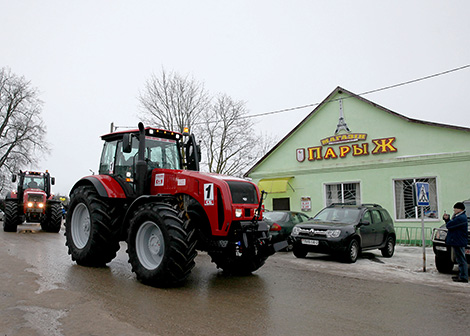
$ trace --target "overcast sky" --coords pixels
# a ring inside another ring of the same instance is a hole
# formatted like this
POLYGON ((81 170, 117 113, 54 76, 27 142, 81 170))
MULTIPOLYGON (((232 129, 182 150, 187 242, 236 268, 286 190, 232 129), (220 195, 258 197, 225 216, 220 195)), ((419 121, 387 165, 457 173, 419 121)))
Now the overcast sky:
MULTIPOLYGON (((48 169, 57 180, 54 191, 67 195, 75 181, 90 173, 89 169, 97 171, 102 144, 100 135, 109 132, 111 121, 118 125, 137 125, 138 97, 151 73, 160 73, 162 68, 190 76, 203 83, 211 93, 225 93, 237 100, 245 100, 251 115, 320 102, 339 85, 356 94, 408 81, 470 64, 470 1, 403 0, 387 1, 321 1, 231 0, 168 1, 150 0, 130 1, 108 0, 0 0, 0 67, 8 66, 15 74, 26 77, 40 92, 40 98, 44 101, 43 118, 47 125, 47 137, 53 152, 36 166, 27 168, 48 169)), ((467 90, 470 86, 470 67, 450 74, 364 96, 369 100, 411 118, 470 127, 470 115, 467 90)), ((258 128, 281 139, 311 111, 314 107, 252 119, 258 128)))

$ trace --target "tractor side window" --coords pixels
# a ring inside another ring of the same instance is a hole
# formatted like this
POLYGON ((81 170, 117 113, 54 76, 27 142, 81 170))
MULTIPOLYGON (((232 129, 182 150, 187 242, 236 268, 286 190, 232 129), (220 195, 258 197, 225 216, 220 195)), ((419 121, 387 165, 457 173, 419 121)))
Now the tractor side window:
POLYGON ((116 150, 117 145, 117 141, 113 141, 111 142, 105 142, 102 153, 99 170, 99 174, 113 174, 114 172, 114 166, 116 150))

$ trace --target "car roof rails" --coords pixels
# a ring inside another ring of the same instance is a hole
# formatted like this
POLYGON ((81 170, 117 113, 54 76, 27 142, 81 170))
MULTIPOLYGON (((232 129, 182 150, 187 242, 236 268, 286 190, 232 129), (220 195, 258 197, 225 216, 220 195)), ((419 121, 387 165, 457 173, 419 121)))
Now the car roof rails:
POLYGON ((344 203, 333 203, 329 205, 329 207, 334 206, 347 206, 345 205, 352 206, 350 205, 355 206, 359 205, 354 202, 346 202, 344 203))
POLYGON ((378 204, 372 203, 365 203, 363 204, 361 205, 363 206, 381 207, 379 208, 383 207, 382 206, 378 204))

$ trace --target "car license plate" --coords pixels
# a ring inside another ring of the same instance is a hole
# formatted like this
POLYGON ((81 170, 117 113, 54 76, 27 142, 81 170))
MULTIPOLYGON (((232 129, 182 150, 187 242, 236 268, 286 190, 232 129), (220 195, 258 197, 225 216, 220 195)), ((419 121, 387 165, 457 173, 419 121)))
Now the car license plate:
POLYGON ((305 239, 303 239, 301 240, 302 244, 309 245, 319 245, 319 241, 317 240, 305 239))
POLYGON ((470 249, 466 249, 465 252, 465 254, 470 255, 470 249))

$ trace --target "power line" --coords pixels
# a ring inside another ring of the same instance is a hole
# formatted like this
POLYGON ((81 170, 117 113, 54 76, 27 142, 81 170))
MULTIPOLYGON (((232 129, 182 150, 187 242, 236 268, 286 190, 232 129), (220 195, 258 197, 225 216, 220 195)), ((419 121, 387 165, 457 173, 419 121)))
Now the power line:
MULTIPOLYGON (((456 68, 434 74, 422 77, 404 82, 376 89, 364 92, 356 95, 357 96, 362 96, 394 88, 410 84, 429 79, 443 75, 462 70, 470 67, 470 64, 456 68)), ((320 105, 322 103, 314 103, 290 108, 289 108, 267 112, 252 115, 244 116, 237 119, 252 118, 269 115, 277 114, 290 111, 301 109, 308 107, 312 107, 320 105)))

